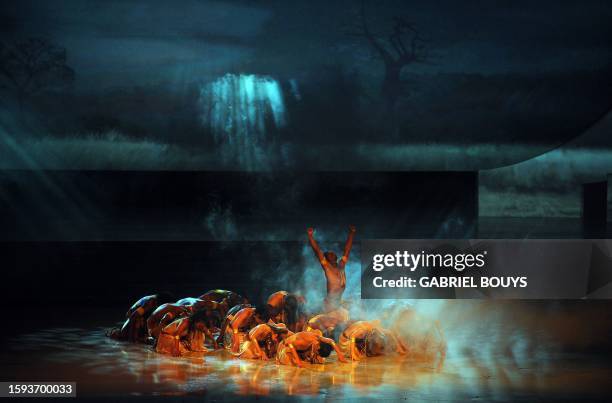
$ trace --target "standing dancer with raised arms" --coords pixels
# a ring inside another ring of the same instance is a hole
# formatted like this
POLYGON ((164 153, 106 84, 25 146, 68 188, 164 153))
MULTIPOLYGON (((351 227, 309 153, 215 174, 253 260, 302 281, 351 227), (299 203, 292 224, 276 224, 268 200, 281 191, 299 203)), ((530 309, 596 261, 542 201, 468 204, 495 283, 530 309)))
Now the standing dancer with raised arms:
POLYGON ((345 267, 349 257, 356 228, 350 224, 348 237, 344 249, 342 258, 338 261, 337 255, 331 251, 322 252, 313 235, 314 233, 314 228, 308 228, 307 231, 310 244, 324 271, 327 282, 327 294, 324 303, 324 308, 327 313, 340 307, 340 303, 342 299, 342 295, 346 287, 346 280, 345 267))

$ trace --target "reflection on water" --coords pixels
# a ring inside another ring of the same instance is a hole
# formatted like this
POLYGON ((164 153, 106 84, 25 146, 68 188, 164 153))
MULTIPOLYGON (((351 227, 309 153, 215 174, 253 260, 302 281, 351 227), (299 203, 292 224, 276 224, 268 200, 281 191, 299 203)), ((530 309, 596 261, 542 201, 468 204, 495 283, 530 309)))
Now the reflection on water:
POLYGON ((78 382, 78 395, 184 395, 203 394, 231 398, 245 396, 315 396, 337 399, 370 398, 383 399, 413 398, 419 400, 510 399, 547 396, 587 395, 597 397, 612 374, 610 370, 584 365, 584 359, 568 359, 534 351, 516 335, 508 335, 517 342, 496 352, 484 351, 482 341, 493 335, 485 333, 478 336, 455 334, 445 364, 440 366, 433 362, 395 356, 372 358, 357 363, 341 364, 332 357, 326 365, 310 365, 303 368, 280 366, 272 362, 237 360, 220 351, 208 354, 196 353, 178 358, 156 354, 148 346, 127 344, 104 338, 104 329, 54 328, 32 332, 9 340, 2 356, 1 380, 68 380, 78 382), (462 337, 471 337, 462 343, 456 341, 462 337))

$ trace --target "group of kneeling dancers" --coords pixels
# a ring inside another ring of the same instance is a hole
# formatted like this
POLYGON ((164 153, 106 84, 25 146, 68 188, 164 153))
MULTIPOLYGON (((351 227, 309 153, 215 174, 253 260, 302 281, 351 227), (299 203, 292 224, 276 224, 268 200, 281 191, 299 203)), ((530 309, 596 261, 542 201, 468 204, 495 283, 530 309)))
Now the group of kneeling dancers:
POLYGON ((307 311, 305 299, 299 295, 285 291, 277 291, 270 295, 263 308, 252 306, 245 297, 229 290, 211 290, 197 297, 191 297, 175 300, 168 292, 146 296, 137 301, 126 313, 126 320, 121 328, 112 329, 108 335, 115 339, 152 344, 157 352, 177 356, 190 352, 206 352, 210 349, 225 348, 238 358, 248 359, 275 360, 281 364, 300 366, 305 362, 319 364, 334 351, 340 362, 357 361, 367 356, 377 356, 392 352, 407 354, 410 345, 399 337, 396 331, 384 328, 379 321, 352 320, 342 298, 346 283, 345 267, 351 250, 355 229, 351 225, 341 260, 332 252, 322 252, 314 238, 312 227, 307 231, 310 244, 322 267, 327 280, 327 295, 324 301, 323 312, 314 314, 307 311))

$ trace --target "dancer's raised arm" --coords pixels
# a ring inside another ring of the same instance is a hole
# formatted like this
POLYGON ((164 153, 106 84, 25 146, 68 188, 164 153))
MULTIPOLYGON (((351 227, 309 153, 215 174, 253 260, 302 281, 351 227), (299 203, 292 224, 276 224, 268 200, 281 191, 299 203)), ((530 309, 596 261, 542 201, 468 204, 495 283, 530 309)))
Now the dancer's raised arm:
POLYGON ((348 261, 348 260, 352 246, 354 235, 356 231, 356 229, 354 225, 349 225, 349 234, 347 240, 345 244, 343 255, 339 264, 342 267, 344 267, 348 261))
POLYGON ((319 246, 314 238, 313 233, 314 235, 314 229, 310 226, 307 230, 310 246, 311 246, 317 258, 321 264, 324 264, 325 260, 325 259, 324 255, 319 246))

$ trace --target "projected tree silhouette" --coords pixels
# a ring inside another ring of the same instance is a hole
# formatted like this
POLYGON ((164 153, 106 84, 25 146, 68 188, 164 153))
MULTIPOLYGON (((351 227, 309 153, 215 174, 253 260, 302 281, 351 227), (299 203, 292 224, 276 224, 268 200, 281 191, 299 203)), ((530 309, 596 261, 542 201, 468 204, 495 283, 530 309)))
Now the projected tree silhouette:
POLYGON ((381 89, 381 95, 385 104, 385 108, 390 119, 395 122, 397 104, 400 97, 405 92, 405 87, 402 82, 401 77, 402 70, 409 65, 426 62, 426 51, 425 42, 418 29, 404 18, 396 16, 392 18, 393 23, 387 36, 379 35, 373 32, 368 24, 365 8, 362 3, 350 34, 358 37, 365 38, 378 57, 384 64, 384 76, 381 89))
POLYGON ((73 82, 75 74, 72 68, 67 65, 67 53, 65 49, 40 38, 29 38, 29 39, 0 43, 0 88, 6 91, 16 98, 21 112, 28 98, 44 90, 55 88, 61 88, 73 82))

